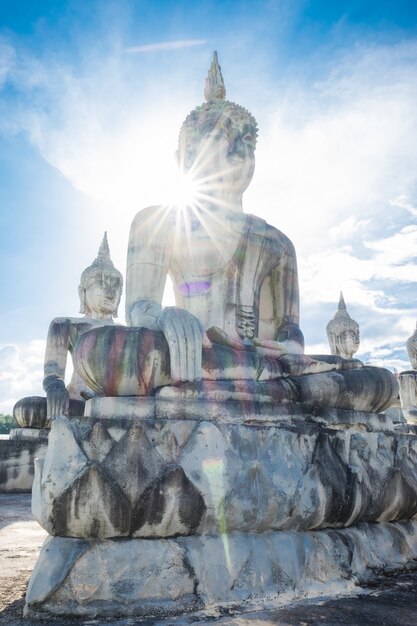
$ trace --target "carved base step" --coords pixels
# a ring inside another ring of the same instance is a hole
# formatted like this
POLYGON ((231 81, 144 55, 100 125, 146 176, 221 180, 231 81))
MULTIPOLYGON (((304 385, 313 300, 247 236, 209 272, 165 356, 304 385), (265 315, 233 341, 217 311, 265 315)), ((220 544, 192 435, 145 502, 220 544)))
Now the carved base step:
POLYGON ((25 616, 42 619, 47 614, 81 616, 163 616, 218 607, 245 605, 249 607, 272 607, 302 598, 353 592, 357 584, 371 579, 377 573, 417 567, 417 521, 404 522, 371 524, 363 523, 349 529, 302 532, 234 533, 215 536, 207 535, 166 539, 120 539, 97 541, 58 537, 48 538, 43 546, 30 582, 26 598, 25 616))
MULTIPOLYGON (((50 535, 88 539, 105 539, 118 537, 157 538, 197 534, 219 534, 226 528, 228 532, 305 531, 332 527, 339 528, 363 522, 390 522, 413 518, 417 513, 417 437, 413 434, 398 432, 390 420, 382 415, 335 410, 312 413, 292 405, 259 405, 234 401, 211 403, 188 400, 183 402, 147 399, 138 404, 135 397, 133 407, 128 400, 119 403, 120 414, 112 417, 86 417, 72 420, 58 419, 53 422, 45 461, 36 463, 32 502, 33 515, 50 535)), ((102 398, 96 403, 101 410, 114 408, 113 398, 102 398)))
POLYGON ((0 440, 0 493, 5 492, 31 492, 34 476, 34 458, 42 458, 45 456, 48 442, 47 436, 41 436, 50 431, 23 428, 13 430, 21 436, 13 436, 11 434, 9 439, 0 440))

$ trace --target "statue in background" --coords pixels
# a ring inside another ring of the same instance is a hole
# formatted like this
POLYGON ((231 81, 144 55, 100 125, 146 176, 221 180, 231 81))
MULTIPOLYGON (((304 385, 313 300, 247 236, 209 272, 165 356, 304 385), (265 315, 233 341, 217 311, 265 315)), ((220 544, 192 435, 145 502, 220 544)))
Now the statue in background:
MULTIPOLYGON (((72 354, 73 348, 82 333, 95 327, 114 324, 113 318, 117 317, 118 307, 122 293, 123 279, 122 275, 114 266, 110 257, 107 234, 105 233, 96 258, 91 265, 82 272, 78 290, 80 301, 80 312, 85 316, 80 318, 66 317, 58 317, 52 321, 49 328, 45 353, 43 386, 46 393, 46 411, 44 398, 23 398, 14 406, 14 416, 21 426, 39 427, 59 416, 68 414, 71 401, 83 402, 94 395, 94 391, 83 382, 75 369, 68 387, 64 384, 68 353, 72 354)), ((80 406, 75 403, 75 413, 80 413, 80 406)))
POLYGON ((299 326, 299 299, 296 255, 293 244, 284 234, 258 217, 242 213, 242 197, 254 174, 257 125, 252 115, 242 107, 226 100, 222 74, 215 54, 206 82, 204 103, 188 115, 181 129, 177 156, 180 168, 195 186, 195 197, 186 206, 153 206, 138 212, 131 226, 127 261, 126 318, 131 328, 103 329, 86 333, 75 349, 74 362, 85 381, 103 395, 151 395, 158 387, 186 382, 251 380, 273 382, 275 400, 310 403, 324 406, 364 410, 383 410, 397 394, 397 383, 388 371, 376 368, 363 368, 361 362, 336 356, 304 356, 304 338, 299 326), (161 304, 167 273, 172 278, 177 306, 163 309, 161 304), (120 362, 110 362, 102 351, 102 345, 117 345, 120 362), (123 374, 128 365, 129 377, 123 374))
POLYGON ((417 371, 417 323, 416 328, 413 334, 407 339, 406 345, 407 351, 411 366, 413 370, 417 371))
POLYGON ((341 292, 337 311, 326 327, 331 354, 340 356, 347 359, 352 359, 354 354, 358 351, 360 343, 359 325, 356 321, 352 319, 347 311, 346 306, 342 292, 341 292))
POLYGON ((401 406, 406 420, 410 423, 417 424, 417 324, 416 329, 406 342, 407 353, 411 364, 412 370, 402 372, 399 374, 400 396, 401 406))

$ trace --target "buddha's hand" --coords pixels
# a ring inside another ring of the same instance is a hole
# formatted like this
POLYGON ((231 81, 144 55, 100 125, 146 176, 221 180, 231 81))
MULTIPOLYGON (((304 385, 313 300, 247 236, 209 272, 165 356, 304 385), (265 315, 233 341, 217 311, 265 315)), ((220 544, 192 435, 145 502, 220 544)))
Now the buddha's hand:
POLYGON ((282 342, 271 340, 266 339, 254 338, 253 343, 256 347, 256 351, 264 356, 273 357, 279 357, 289 353, 288 347, 282 342))
POLYGON ((158 320, 158 319, 162 311, 162 306, 155 301, 147 299, 140 299, 131 305, 128 315, 128 325, 138 327, 146 328, 150 330, 162 330, 158 320))
POLYGON ((55 420, 56 418, 68 415, 69 407, 69 396, 64 381, 60 378, 54 375, 49 375, 44 380, 43 385, 47 395, 47 416, 48 420, 55 420))
POLYGON ((211 343, 208 338, 200 322, 193 314, 179 307, 166 307, 162 312, 158 319, 160 328, 163 332, 168 343, 170 356, 171 368, 171 378, 174 383, 180 382, 201 380, 201 375, 202 347, 211 347, 211 343))

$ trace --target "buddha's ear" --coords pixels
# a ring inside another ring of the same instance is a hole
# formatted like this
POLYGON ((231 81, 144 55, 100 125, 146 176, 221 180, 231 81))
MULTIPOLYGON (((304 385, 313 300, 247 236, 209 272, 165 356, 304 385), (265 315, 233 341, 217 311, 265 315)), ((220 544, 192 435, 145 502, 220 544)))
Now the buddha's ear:
POLYGON ((337 336, 332 332, 331 331, 328 335, 329 343, 331 351, 334 354, 338 354, 338 347, 337 336))
POLYGON ((118 310, 120 302, 121 297, 121 293, 120 291, 120 295, 116 306, 112 313, 112 317, 115 318, 119 317, 118 316, 118 310))
POLYGON ((86 299, 85 290, 80 284, 78 288, 78 293, 80 301, 80 311, 78 311, 82 314, 86 314, 86 299))
POLYGON ((336 335, 335 336, 335 343, 338 355, 341 356, 341 353, 344 352, 344 334, 343 332, 336 335))

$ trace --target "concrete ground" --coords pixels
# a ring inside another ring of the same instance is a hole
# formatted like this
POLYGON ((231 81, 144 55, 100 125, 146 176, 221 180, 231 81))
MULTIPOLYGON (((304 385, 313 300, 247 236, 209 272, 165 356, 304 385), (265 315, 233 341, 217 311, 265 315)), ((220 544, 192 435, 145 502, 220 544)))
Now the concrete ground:
POLYGON ((417 626, 417 572, 381 578, 367 589, 358 589, 358 595, 331 599, 323 599, 295 604, 284 608, 254 612, 236 611, 232 614, 227 612, 208 615, 196 615, 160 620, 133 618, 109 619, 97 619, 53 618, 49 621, 36 622, 22 619, 22 612, 26 587, 40 548, 46 534, 32 518, 30 508, 30 494, 0 494, 0 626, 37 626, 41 623, 56 626, 90 626, 102 624, 109 626, 132 626, 138 624, 142 626, 186 626, 194 624, 200 626, 211 624, 226 626, 309 626, 313 625, 328 626, 417 626))

